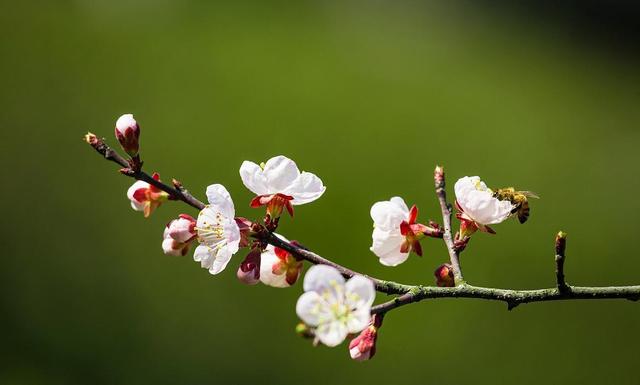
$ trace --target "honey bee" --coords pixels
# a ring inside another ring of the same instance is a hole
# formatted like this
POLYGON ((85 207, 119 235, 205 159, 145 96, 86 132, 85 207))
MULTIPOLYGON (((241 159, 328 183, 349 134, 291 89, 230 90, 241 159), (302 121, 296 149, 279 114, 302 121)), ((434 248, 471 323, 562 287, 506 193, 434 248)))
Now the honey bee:
POLYGON ((493 194, 494 197, 500 200, 508 200, 515 206, 511 212, 513 214, 517 214, 518 219, 521 224, 526 222, 530 214, 530 210, 528 198, 534 198, 539 199, 538 195, 530 191, 518 191, 512 187, 497 189, 493 194))

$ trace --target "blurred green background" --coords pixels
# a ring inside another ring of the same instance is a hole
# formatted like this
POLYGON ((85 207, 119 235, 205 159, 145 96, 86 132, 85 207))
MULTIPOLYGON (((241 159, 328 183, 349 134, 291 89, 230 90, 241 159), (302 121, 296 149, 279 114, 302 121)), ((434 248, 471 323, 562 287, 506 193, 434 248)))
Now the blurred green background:
POLYGON ((498 235, 478 234, 463 255, 464 276, 473 284, 509 288, 544 288, 554 285, 553 238, 558 229, 569 232, 567 271, 569 283, 587 285, 640 284, 640 262, 636 251, 639 179, 640 76, 634 8, 619 2, 560 5, 537 6, 522 2, 402 2, 382 1, 250 2, 81 0, 0 2, 0 46, 3 207, 0 300, 0 384, 289 384, 394 383, 421 384, 638 384, 640 304, 626 301, 563 302, 523 305, 509 313, 503 303, 462 299, 431 300, 397 310, 387 315, 374 361, 359 363, 350 361, 346 347, 316 348, 294 334, 299 286, 284 290, 239 285, 234 274, 241 255, 219 276, 211 276, 190 258, 165 257, 160 247, 163 224, 181 212, 196 213, 180 203, 163 205, 148 221, 130 209, 125 193, 131 182, 80 140, 87 129, 106 137, 112 145, 114 120, 123 113, 134 113, 142 128, 142 154, 149 171, 159 171, 166 181, 175 176, 201 198, 208 183, 223 183, 234 196, 238 214, 256 219, 261 212, 247 207, 252 195, 242 186, 237 170, 244 159, 260 162, 280 153, 295 159, 301 168, 320 175, 328 189, 322 200, 297 208, 295 220, 285 218, 279 231, 337 262, 372 275, 410 283, 433 283, 432 271, 447 258, 441 242, 424 240, 425 255, 395 268, 384 268, 370 252, 371 204, 398 194, 421 208, 421 218, 440 220, 431 183, 434 164, 444 164, 452 187, 456 177, 479 174, 493 187, 512 185, 537 192, 543 199, 533 202, 531 220, 523 226, 513 221, 495 227, 498 235))

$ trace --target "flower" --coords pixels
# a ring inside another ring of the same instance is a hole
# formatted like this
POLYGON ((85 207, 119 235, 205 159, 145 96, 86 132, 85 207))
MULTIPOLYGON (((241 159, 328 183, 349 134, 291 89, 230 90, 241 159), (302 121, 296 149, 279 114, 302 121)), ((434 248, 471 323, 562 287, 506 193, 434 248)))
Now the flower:
POLYGON ((132 114, 124 114, 117 119, 115 129, 115 134, 117 139, 124 150, 132 157, 137 156, 139 149, 139 142, 140 128, 132 114))
MULTIPOLYGON (((137 181, 127 190, 127 197, 130 199, 132 208, 137 211, 143 211, 145 218, 150 216, 153 211, 169 198, 169 194, 144 181, 137 181)), ((159 174, 153 173, 153 179, 159 181, 160 179, 159 174)))
POLYGON ((285 207, 291 216, 293 216, 293 205, 299 205, 311 202, 319 198, 326 189, 322 182, 316 175, 306 172, 300 172, 294 161, 284 156, 277 156, 270 159, 264 164, 259 165, 249 161, 244 161, 240 168, 240 175, 244 185, 251 191, 257 195, 251 202, 251 207, 267 206, 267 213, 273 218, 278 218, 285 207))
POLYGON ((382 317, 379 313, 372 316, 368 327, 363 330, 358 336, 351 340, 349 344, 349 350, 351 358, 357 361, 362 361, 371 359, 375 355, 378 330, 382 324, 382 317))
POLYGON ((196 224, 196 220, 187 214, 180 214, 178 219, 175 219, 168 223, 164 230, 162 246, 164 253, 168 255, 181 256, 186 255, 190 247, 190 243, 195 239, 196 235, 195 228, 196 224))
MULTIPOLYGON (((303 266, 303 262, 285 250, 271 245, 268 245, 261 257, 260 280, 263 284, 274 287, 283 288, 293 285, 299 277, 303 266)), ((286 241, 287 240, 280 236, 279 237, 286 241)))
POLYGON ((403 199, 399 197, 393 197, 388 201, 376 202, 369 211, 374 223, 374 229, 372 235, 373 244, 369 249, 378 256, 382 264, 388 266, 396 266, 406 261, 411 250, 421 257, 422 249, 419 241, 426 235, 441 237, 441 230, 434 224, 427 226, 415 222, 419 211, 415 205, 409 209, 403 199))
POLYGON ((375 297, 375 289, 372 281, 362 276, 354 276, 346 282, 340 273, 336 268, 325 265, 316 265, 311 267, 305 276, 303 285, 305 292, 299 299, 296 306, 296 311, 299 317, 308 325, 316 328, 315 333, 320 342, 331 347, 337 346, 346 338, 349 333, 358 333, 367 326, 371 317, 370 310, 375 297))
POLYGON ((234 204, 226 188, 219 184, 214 184, 207 187, 206 193, 209 203, 198 215, 195 229, 197 234, 197 239, 200 244, 194 251, 194 260, 201 263, 202 267, 208 269, 211 274, 217 274, 224 270, 232 256, 238 251, 241 238, 240 228, 234 218, 235 214, 234 204))
POLYGON ((461 238, 470 235, 478 229, 484 232, 494 233, 496 232, 487 225, 497 224, 502 222, 510 216, 514 207, 509 200, 501 201, 493 196, 493 191, 487 187, 485 183, 481 181, 480 177, 476 176, 471 177, 465 176, 457 181, 454 187, 456 198, 456 206, 460 212, 456 216, 462 221, 461 230, 461 238))

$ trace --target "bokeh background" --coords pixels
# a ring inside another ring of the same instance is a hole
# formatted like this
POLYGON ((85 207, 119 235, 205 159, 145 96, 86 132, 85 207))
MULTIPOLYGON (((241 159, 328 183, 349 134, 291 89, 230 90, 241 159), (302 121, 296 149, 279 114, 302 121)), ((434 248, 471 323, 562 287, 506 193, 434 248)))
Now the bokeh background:
POLYGON ((493 187, 512 185, 537 192, 543 198, 532 203, 532 218, 523 226, 513 221, 497 226, 497 236, 477 235, 463 255, 464 276, 473 284, 512 288, 540 288, 554 285, 553 240, 557 230, 568 231, 567 281, 582 285, 640 284, 640 263, 636 246, 639 203, 640 86, 637 9, 631 2, 356 1, 252 2, 81 0, 75 1, 1 1, 0 110, 3 212, 0 269, 0 384, 291 384, 394 383, 419 384, 638 384, 640 304, 626 301, 562 302, 523 305, 509 313, 503 303, 461 299, 432 300, 400 309, 387 315, 374 361, 359 363, 349 360, 347 347, 314 347, 294 334, 296 302, 301 285, 286 290, 239 285, 234 274, 241 255, 220 276, 211 276, 190 259, 164 256, 160 247, 163 225, 180 212, 195 213, 183 204, 166 204, 148 220, 130 209, 125 193, 131 181, 117 174, 116 166, 101 159, 80 139, 88 129, 111 141, 114 122, 121 113, 134 113, 142 128, 142 154, 149 171, 159 171, 166 180, 176 176, 200 198, 208 183, 224 183, 233 195, 239 215, 257 219, 261 212, 249 208, 250 193, 242 186, 237 170, 244 159, 262 161, 282 153, 296 160, 301 168, 319 174, 328 188, 322 199, 297 209, 295 220, 284 218, 280 232, 341 263, 369 274, 409 283, 433 283, 432 270, 447 259, 443 244, 431 239, 422 243, 426 254, 395 268, 384 268, 370 252, 371 204, 398 194, 421 208, 421 218, 440 220, 432 185, 433 165, 444 164, 452 187, 456 177, 479 174, 493 187))

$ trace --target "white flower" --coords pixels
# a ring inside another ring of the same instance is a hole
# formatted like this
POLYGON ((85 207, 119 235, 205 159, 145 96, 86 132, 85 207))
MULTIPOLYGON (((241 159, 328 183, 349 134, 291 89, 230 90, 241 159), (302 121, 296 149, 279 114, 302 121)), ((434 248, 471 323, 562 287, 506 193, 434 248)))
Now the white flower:
POLYGON ((190 242, 180 242, 171 237, 169 227, 166 227, 163 236, 162 248, 164 253, 168 255, 177 256, 183 256, 187 254, 190 247, 190 242))
POLYGON ((486 231, 485 227, 489 225, 501 223, 509 217, 514 207, 511 202, 506 200, 502 201, 493 196, 493 191, 487 187, 485 183, 481 181, 480 177, 476 176, 471 177, 465 176, 457 181, 454 188, 456 197, 456 201, 458 208, 463 212, 462 220, 471 220, 482 230, 486 231))
MULTIPOLYGON (((167 193, 148 183, 143 181, 137 181, 127 190, 127 196, 131 202, 131 207, 137 211, 143 211, 145 217, 149 217, 153 211, 169 198, 167 193)), ((154 173, 152 177, 156 180, 160 180, 159 174, 154 173)))
POLYGON ((257 195, 252 202, 252 207, 267 205, 272 211, 273 217, 278 217, 285 206, 291 215, 293 211, 291 205, 299 205, 311 202, 319 198, 326 189, 321 180, 314 174, 307 172, 300 172, 295 162, 285 156, 277 156, 268 160, 265 164, 261 165, 245 160, 240 167, 240 175, 244 185, 251 191, 257 195))
POLYGON ((346 282, 338 270, 330 266, 322 265, 316 265, 311 267, 305 276, 303 285, 305 292, 299 299, 296 306, 296 311, 299 317, 308 325, 315 328, 316 337, 325 345, 333 347, 341 343, 349 333, 356 333, 368 326, 371 317, 370 310, 375 297, 375 290, 372 281, 362 276, 354 276, 346 282))
POLYGON ((194 256, 194 260, 201 263, 202 267, 208 269, 211 274, 217 274, 224 270, 230 259, 238 250, 241 237, 240 230, 235 220, 235 211, 233 202, 228 192, 225 187, 219 184, 214 184, 207 187, 206 193, 209 203, 200 213, 197 219, 196 228, 197 235, 200 245, 195 249, 194 256))
MULTIPOLYGON (((300 260, 296 259, 293 255, 282 249, 276 248, 269 244, 261 256, 260 273, 260 280, 263 284, 274 287, 283 288, 289 287, 295 283, 299 277, 304 263, 300 260)), ((290 242, 279 234, 275 234, 286 242, 290 242)))
POLYGON ((406 261, 411 251, 415 252, 418 256, 422 256, 422 249, 419 241, 426 235, 434 237, 441 237, 442 233, 438 226, 434 224, 427 226, 416 222, 419 209, 414 205, 409 209, 403 199, 399 197, 393 197, 388 201, 376 202, 369 211, 374 223, 374 229, 372 235, 372 245, 369 249, 379 257, 381 264, 388 266, 396 266, 406 261))

